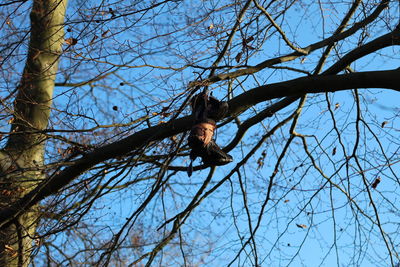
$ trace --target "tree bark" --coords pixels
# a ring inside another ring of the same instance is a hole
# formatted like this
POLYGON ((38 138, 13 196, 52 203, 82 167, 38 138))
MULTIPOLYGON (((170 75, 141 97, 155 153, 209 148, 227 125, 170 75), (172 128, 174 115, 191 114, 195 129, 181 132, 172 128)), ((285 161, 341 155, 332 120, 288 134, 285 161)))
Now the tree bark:
MULTIPOLYGON (((18 88, 15 103, 10 135, 5 148, 0 152, 0 165, 1 169, 0 184, 0 207, 6 208, 37 186, 44 177, 39 169, 43 165, 45 136, 39 132, 47 128, 56 74, 64 40, 64 31, 63 26, 67 4, 67 0, 34 0, 30 16, 31 22, 31 32, 27 59, 18 88)), ((33 243, 38 216, 35 204, 28 209, 23 211, 22 215, 14 219, 7 227, 0 229, 0 266, 28 266, 30 259, 30 254, 34 248, 33 243)))

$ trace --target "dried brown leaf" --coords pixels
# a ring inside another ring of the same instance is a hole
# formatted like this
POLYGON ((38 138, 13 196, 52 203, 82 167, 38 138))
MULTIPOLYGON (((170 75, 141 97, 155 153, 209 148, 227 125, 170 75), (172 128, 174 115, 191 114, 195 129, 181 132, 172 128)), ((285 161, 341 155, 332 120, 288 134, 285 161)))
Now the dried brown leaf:
POLYGON ((302 224, 297 224, 295 225, 299 228, 305 229, 308 227, 306 225, 302 224))
POLYGON ((76 45, 78 41, 77 39, 70 37, 72 38, 69 38, 65 39, 65 43, 69 45, 76 45))
POLYGON ((235 58, 236 62, 239 63, 241 59, 242 55, 242 52, 241 52, 237 54, 235 58))
POLYGON ((378 185, 381 181, 381 178, 379 177, 378 176, 372 184, 371 187, 374 189, 376 189, 378 185))
POLYGON ((252 36, 250 37, 249 37, 245 40, 246 44, 254 40, 254 37, 252 36))
POLYGON ((111 31, 107 30, 106 31, 102 33, 101 37, 103 38, 107 36, 107 34, 111 31))

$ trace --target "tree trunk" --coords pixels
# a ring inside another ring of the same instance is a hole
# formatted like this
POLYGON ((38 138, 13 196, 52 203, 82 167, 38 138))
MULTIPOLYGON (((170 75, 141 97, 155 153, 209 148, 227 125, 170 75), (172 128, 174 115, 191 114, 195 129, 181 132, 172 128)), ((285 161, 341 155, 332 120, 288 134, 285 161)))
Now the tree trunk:
MULTIPOLYGON (((11 131, 6 147, 0 153, 0 165, 2 174, 0 178, 0 207, 6 207, 30 191, 44 178, 40 169, 44 163, 44 154, 45 136, 40 132, 47 127, 49 117, 55 79, 64 39, 64 31, 63 26, 67 0, 35 0, 30 14, 31 22, 31 32, 28 55, 14 105, 14 110, 11 131)), ((35 230, 39 215, 37 209, 33 207, 14 220, 8 225, 0 230, 0 266, 28 266, 30 259, 30 254, 34 248, 33 240, 35 236, 35 230)))

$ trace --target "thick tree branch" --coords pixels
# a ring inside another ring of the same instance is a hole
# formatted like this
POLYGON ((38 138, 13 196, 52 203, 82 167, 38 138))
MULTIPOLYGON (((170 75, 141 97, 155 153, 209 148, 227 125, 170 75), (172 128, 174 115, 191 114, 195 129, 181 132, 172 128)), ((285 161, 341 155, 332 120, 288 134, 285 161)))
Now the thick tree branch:
MULTIPOLYGON (((100 162, 121 156, 141 147, 145 144, 172 136, 190 129, 192 122, 192 118, 188 116, 167 123, 151 127, 136 133, 124 139, 104 146, 94 150, 76 161, 72 166, 67 167, 57 174, 48 179, 11 206, 0 211, 0 227, 2 227, 44 198, 59 191, 63 187, 83 173, 100 162)), ((230 107, 229 116, 236 116, 245 110, 263 101, 290 96, 299 96, 308 93, 332 92, 357 88, 378 88, 391 89, 400 91, 400 68, 394 70, 353 73, 341 75, 326 75, 302 77, 297 79, 258 87, 248 91, 232 99, 229 103, 230 107)))
POLYGON ((242 112, 255 104, 268 100, 288 96, 299 96, 308 93, 332 92, 357 88, 383 88, 396 90, 400 90, 400 78, 395 76, 400 74, 400 69, 394 69, 396 70, 363 72, 340 75, 324 75, 304 77, 280 83, 277 83, 258 87, 236 97, 230 101, 231 110, 230 111, 231 116, 234 116, 242 112))

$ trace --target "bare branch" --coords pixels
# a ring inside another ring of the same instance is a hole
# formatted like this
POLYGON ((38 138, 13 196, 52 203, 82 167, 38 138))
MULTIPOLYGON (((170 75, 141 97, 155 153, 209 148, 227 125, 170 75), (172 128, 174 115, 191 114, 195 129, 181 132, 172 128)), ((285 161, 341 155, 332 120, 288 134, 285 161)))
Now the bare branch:
MULTIPOLYGON (((46 197, 57 192, 85 171, 97 164, 103 161, 120 156, 139 148, 148 143, 166 138, 189 129, 191 125, 191 117, 185 117, 160 125, 151 127, 134 134, 124 139, 94 150, 76 161, 74 165, 66 168, 58 174, 52 176, 9 208, 0 211, 0 227, 2 227, 30 207, 46 197)), ((396 90, 400 91, 400 69, 394 69, 396 70, 364 72, 339 75, 310 76, 284 82, 257 87, 242 94, 232 99, 229 103, 230 108, 229 116, 235 116, 252 106, 263 101, 289 96, 298 96, 308 93, 332 92, 357 88, 383 88, 396 90)))

